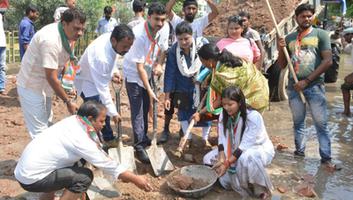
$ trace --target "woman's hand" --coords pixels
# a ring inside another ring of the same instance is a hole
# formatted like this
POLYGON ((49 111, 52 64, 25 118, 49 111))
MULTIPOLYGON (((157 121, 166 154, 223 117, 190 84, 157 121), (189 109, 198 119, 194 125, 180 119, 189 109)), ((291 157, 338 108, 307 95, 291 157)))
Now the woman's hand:
POLYGON ((134 181, 133 182, 136 186, 143 190, 147 192, 151 191, 153 189, 152 187, 145 177, 141 176, 136 176, 134 181))
POLYGON ((197 112, 193 114, 191 118, 195 120, 195 122, 199 122, 200 120, 200 114, 201 113, 197 112))
POLYGON ((226 157, 224 151, 223 151, 219 153, 217 162, 213 165, 212 169, 214 169, 218 175, 220 177, 224 175, 228 168, 225 164, 226 160, 226 157))

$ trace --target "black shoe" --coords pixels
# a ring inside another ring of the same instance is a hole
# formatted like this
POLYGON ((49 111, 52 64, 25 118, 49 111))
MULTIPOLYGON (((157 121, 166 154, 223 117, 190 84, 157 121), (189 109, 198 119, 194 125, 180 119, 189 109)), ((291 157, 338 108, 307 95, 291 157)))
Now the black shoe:
POLYGON ((179 136, 180 138, 184 137, 184 133, 181 127, 179 131, 179 136))
POLYGON ((168 131, 163 131, 163 132, 157 143, 158 144, 162 144, 167 142, 169 137, 170 132, 168 131))
POLYGON ((304 152, 300 152, 296 150, 295 152, 294 150, 294 156, 301 157, 305 157, 305 156, 304 152))
POLYGON ((145 164, 150 164, 150 162, 147 152, 146 153, 145 149, 141 149, 143 150, 137 150, 136 152, 136 156, 139 161, 145 164))

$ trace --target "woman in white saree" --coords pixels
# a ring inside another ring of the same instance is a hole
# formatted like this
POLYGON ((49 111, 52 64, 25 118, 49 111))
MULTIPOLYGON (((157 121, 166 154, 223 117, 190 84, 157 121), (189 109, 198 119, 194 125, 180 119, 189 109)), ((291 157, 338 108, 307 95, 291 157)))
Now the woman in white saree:
POLYGON ((270 164, 274 156, 274 148, 272 143, 268 136, 261 114, 254 110, 247 108, 244 95, 239 88, 233 86, 225 89, 222 93, 222 99, 223 111, 219 118, 218 129, 218 148, 211 151, 204 156, 204 164, 213 166, 219 176, 219 180, 222 186, 226 189, 232 189, 240 194, 244 197, 253 196, 264 199, 268 198, 273 187, 269 177, 264 167, 270 164))

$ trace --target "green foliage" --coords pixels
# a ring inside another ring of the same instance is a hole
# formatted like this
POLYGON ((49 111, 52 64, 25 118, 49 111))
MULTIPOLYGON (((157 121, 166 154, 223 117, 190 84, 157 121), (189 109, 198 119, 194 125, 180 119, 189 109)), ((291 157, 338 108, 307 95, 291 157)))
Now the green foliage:
POLYGON ((347 2, 347 11, 346 16, 352 18, 353 18, 353 0, 347 0, 346 4, 347 2))
POLYGON ((121 23, 123 23, 128 24, 126 23, 130 22, 134 15, 134 13, 131 7, 130 3, 118 2, 116 4, 117 13, 116 11, 116 17, 119 18, 121 23))

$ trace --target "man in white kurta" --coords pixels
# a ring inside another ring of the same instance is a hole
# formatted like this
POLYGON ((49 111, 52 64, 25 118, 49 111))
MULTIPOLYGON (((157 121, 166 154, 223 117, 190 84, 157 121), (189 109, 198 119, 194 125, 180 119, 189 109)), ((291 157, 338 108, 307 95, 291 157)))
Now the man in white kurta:
POLYGON ((110 116, 117 125, 120 117, 111 96, 109 85, 110 81, 115 77, 120 76, 117 68, 114 63, 116 59, 117 54, 123 55, 128 52, 134 40, 134 35, 131 29, 126 25, 123 24, 115 27, 112 33, 105 33, 92 42, 86 49, 79 62, 81 68, 80 72, 75 81, 75 86, 79 95, 82 97, 85 102, 89 100, 95 100, 104 104, 108 110, 105 125, 102 131, 104 140, 106 141, 110 141, 114 139, 113 132, 110 123, 110 116))

